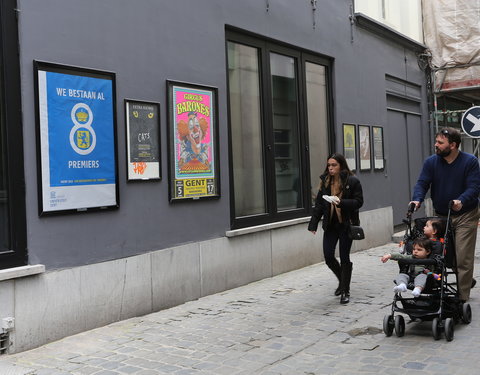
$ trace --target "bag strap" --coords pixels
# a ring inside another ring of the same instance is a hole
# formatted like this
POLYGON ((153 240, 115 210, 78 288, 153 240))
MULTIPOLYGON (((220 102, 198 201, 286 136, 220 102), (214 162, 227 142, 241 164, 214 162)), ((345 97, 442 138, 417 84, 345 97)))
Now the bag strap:
POLYGON ((360 225, 359 212, 360 211, 356 210, 354 211, 353 211, 350 217, 350 224, 353 225, 359 226, 360 225))

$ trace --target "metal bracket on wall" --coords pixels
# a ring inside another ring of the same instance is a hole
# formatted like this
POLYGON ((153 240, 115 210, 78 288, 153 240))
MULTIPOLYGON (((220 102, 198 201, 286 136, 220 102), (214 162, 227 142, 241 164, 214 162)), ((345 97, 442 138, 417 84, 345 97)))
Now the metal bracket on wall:
POLYGON ((266 0, 266 10, 268 13, 269 10, 269 5, 270 7, 269 3, 269 0, 266 0))
POLYGON ((354 41, 354 33, 355 17, 354 13, 353 4, 351 4, 350 7, 350 13, 349 17, 351 30, 351 43, 355 42, 354 41))
POLYGON ((317 6, 317 0, 311 0, 312 10, 312 15, 313 29, 317 28, 316 27, 316 20, 315 18, 317 6))

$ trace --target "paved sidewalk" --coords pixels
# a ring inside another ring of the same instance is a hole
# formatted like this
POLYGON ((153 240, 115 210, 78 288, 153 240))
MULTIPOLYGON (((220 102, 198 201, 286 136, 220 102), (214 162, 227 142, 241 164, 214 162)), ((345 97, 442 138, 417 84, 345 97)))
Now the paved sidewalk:
MULTIPOLYGON (((67 338, 27 352, 0 357, 0 375, 45 375, 88 374, 103 375, 126 374, 144 375, 167 374, 185 375, 190 374, 364 374, 373 373, 410 374, 474 374, 478 369, 476 356, 480 350, 480 288, 473 289, 471 302, 474 318, 470 325, 456 324, 454 341, 448 343, 443 336, 438 342, 432 338, 430 322, 407 322, 405 337, 386 337, 382 331, 383 317, 389 313, 392 300, 393 278, 398 271, 397 262, 380 263, 380 255, 397 250, 397 245, 391 244, 352 254, 354 266, 351 291, 351 302, 346 305, 339 305, 339 298, 332 295, 336 285, 333 275, 323 263, 312 266, 197 300, 170 309, 123 321, 67 338)), ((476 276, 480 280, 480 260, 476 257, 476 276)), ((477 254, 480 254, 480 246, 477 242, 477 254)))

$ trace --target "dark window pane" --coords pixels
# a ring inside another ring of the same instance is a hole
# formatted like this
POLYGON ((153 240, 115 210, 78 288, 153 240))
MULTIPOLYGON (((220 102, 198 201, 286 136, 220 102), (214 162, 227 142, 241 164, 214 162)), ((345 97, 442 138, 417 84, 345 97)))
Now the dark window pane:
POLYGON ((306 62, 305 66, 306 72, 307 113, 308 121, 310 166, 311 196, 313 206, 319 185, 319 177, 323 172, 328 154, 328 141, 327 92, 325 67, 314 63, 306 62))
POLYGON ((275 144, 275 166, 277 210, 282 211, 302 207, 302 193, 299 170, 299 147, 297 101, 297 93, 296 60, 292 57, 271 53, 270 58, 272 93, 273 124, 275 144))
POLYGON ((228 42, 229 90, 232 145, 235 206, 235 217, 240 217, 266 213, 265 197, 264 164, 262 142, 260 95, 260 83, 258 49, 236 43, 228 42))
MULTIPOLYGON (((7 170, 6 166, 5 143, 5 125, 3 120, 0 123, 0 251, 10 250, 9 227, 9 218, 8 213, 9 209, 8 204, 9 204, 7 187, 7 170)), ((0 104, 0 119, 4 118, 4 109, 2 104, 0 104)), ((0 103, 3 103, 3 97, 1 97, 3 90, 0 90, 0 103)), ((3 83, 0 77, 0 87, 3 87, 3 83)))

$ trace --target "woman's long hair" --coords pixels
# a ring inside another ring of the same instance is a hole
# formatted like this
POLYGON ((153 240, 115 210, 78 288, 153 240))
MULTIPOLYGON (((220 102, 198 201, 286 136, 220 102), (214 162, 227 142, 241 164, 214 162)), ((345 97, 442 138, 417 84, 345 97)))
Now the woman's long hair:
POLYGON ((321 179, 320 180, 319 190, 323 189, 322 188, 322 185, 325 183, 325 186, 329 186, 331 182, 331 180, 330 176, 328 172, 328 161, 329 159, 333 159, 337 161, 339 163, 340 167, 340 173, 342 173, 346 175, 346 176, 353 175, 353 173, 349 168, 348 164, 345 158, 342 154, 338 153, 333 153, 327 157, 327 165, 324 172, 324 175, 326 175, 325 182, 321 179))
MULTIPOLYGON (((345 158, 342 154, 338 153, 333 153, 327 157, 327 165, 329 159, 333 159, 337 161, 340 165, 340 172, 346 172, 348 176, 349 175, 353 175, 353 173, 349 168, 348 164, 345 158)), ((324 174, 328 174, 328 164, 325 169, 324 174)))

